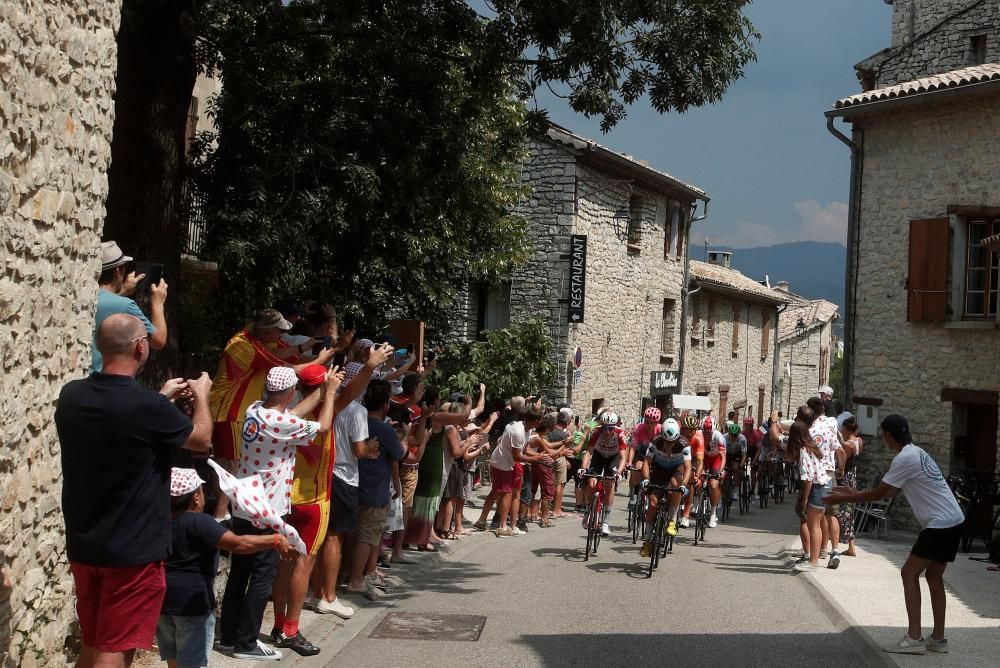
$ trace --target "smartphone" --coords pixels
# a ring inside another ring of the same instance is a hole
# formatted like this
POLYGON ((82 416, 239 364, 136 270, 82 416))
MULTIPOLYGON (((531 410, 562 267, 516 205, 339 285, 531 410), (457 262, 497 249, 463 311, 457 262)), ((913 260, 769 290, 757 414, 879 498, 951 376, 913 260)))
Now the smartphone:
POLYGON ((138 275, 145 274, 145 279, 138 285, 143 288, 158 284, 162 278, 164 265, 162 263, 144 262, 136 262, 134 271, 138 275))
POLYGON ((578 415, 574 417, 574 423, 576 428, 578 429, 580 425, 580 419, 579 415, 578 415))

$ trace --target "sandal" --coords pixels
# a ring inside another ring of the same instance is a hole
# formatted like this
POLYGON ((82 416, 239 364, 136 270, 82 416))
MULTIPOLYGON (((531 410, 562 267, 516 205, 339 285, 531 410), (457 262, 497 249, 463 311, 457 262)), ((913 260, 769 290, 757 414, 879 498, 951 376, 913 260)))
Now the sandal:
POLYGON ((449 531, 444 535, 444 539, 449 540, 457 540, 457 537, 454 531, 449 531))
POLYGON ((436 547, 429 545, 419 546, 415 549, 420 552, 438 552, 438 549, 436 547))
POLYGON ((544 522, 540 522, 538 523, 539 527, 544 528, 551 528, 553 525, 551 521, 548 521, 544 522))
POLYGON ((483 522, 476 522, 472 525, 474 530, 479 531, 486 531, 487 529, 486 524, 483 522))

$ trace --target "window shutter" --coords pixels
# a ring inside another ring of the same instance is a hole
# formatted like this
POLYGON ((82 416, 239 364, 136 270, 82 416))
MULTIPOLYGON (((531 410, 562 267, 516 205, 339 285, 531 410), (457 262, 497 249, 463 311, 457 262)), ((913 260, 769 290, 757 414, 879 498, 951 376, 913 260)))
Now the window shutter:
POLYGON ((769 311, 766 307, 762 307, 761 346, 760 358, 763 360, 767 359, 770 346, 769 341, 772 322, 769 311))
POLYGON ((739 349, 741 314, 739 305, 733 305, 733 312, 732 352, 737 353, 739 349))
POLYGON ((949 290, 948 275, 949 219, 944 218, 910 220, 909 254, 907 288, 907 320, 913 322, 944 322, 946 318, 947 295, 949 290))
POLYGON ((706 321, 707 323, 707 338, 711 339, 715 339, 716 335, 715 329, 716 321, 716 303, 714 295, 710 294, 707 303, 706 321))

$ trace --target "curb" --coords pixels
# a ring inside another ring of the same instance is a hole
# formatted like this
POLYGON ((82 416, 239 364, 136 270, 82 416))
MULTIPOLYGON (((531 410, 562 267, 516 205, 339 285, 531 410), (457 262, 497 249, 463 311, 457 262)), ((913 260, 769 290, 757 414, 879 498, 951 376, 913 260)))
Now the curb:
MULTIPOLYGON (((875 665, 893 668, 898 668, 898 664, 894 662, 877 641, 869 634, 865 630, 837 600, 831 596, 812 573, 804 572, 796 574, 798 578, 803 578, 809 585, 807 590, 831 622, 840 632, 844 633, 849 643, 865 660, 865 665, 875 665)), ((798 549, 787 548, 777 555, 781 558, 787 557, 790 550, 798 551, 798 549)), ((785 562, 790 566, 792 562, 785 562)))

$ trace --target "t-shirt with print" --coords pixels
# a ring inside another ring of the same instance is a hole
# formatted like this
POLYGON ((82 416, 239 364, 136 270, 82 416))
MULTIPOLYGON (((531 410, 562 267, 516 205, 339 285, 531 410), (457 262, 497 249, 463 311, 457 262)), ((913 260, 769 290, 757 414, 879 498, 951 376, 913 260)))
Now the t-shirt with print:
POLYGON ((623 432, 620 428, 607 429, 602 426, 592 433, 590 440, 589 447, 593 448, 595 453, 599 454, 603 457, 612 457, 623 451, 627 448, 623 432))
POLYGON ((490 457, 490 465, 494 468, 504 471, 511 471, 514 467, 514 461, 513 450, 523 450, 527 442, 527 437, 523 421, 516 421, 508 424, 499 440, 497 445, 490 457))
POLYGON ((358 461, 359 472, 358 501, 359 506, 379 508, 388 506, 390 502, 389 490, 391 479, 392 462, 402 460, 406 455, 406 449, 400 441, 394 428, 380 419, 368 417, 368 428, 370 435, 376 438, 379 443, 379 457, 358 461))
POLYGON ((837 424, 835 418, 823 416, 816 419, 810 429, 810 434, 823 454, 822 463, 826 471, 833 471, 836 467, 836 462, 835 453, 841 446, 837 434, 837 424))
POLYGON ((237 475, 242 478, 257 474, 262 478, 263 490, 274 512, 281 517, 291 512, 291 499, 296 451, 300 447, 307 447, 320 429, 320 423, 301 418, 290 412, 266 408, 261 401, 256 401, 248 408, 242 431, 243 442, 237 475))
POLYGON ((963 513, 937 464, 929 454, 911 442, 905 446, 893 459, 888 470, 881 480, 891 486, 902 490, 917 519, 923 528, 942 529, 954 527, 964 521, 963 513))
POLYGON ((803 481, 809 481, 816 485, 823 486, 830 482, 831 479, 824 468, 821 460, 807 450, 801 449, 799 456, 800 479, 803 481))
POLYGON ((336 416, 334 423, 336 452, 334 470, 336 477, 351 486, 357 487, 359 483, 358 461, 353 449, 353 443, 365 441, 369 438, 367 409, 358 401, 354 400, 336 416))
POLYGON ((215 610, 216 602, 213 585, 217 569, 218 543, 227 530, 209 514, 198 512, 185 512, 172 520, 172 548, 165 565, 166 591, 161 614, 183 616, 201 616, 215 610))

